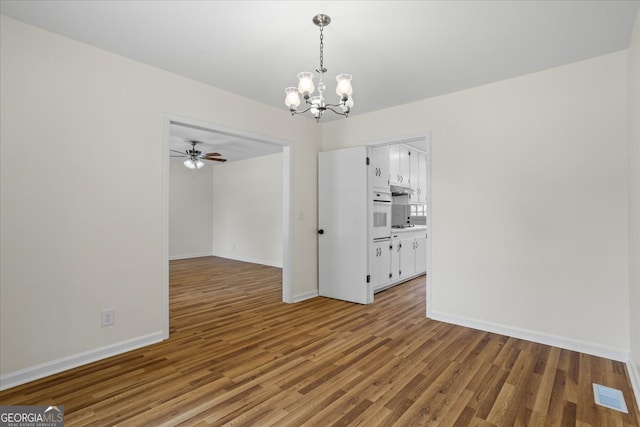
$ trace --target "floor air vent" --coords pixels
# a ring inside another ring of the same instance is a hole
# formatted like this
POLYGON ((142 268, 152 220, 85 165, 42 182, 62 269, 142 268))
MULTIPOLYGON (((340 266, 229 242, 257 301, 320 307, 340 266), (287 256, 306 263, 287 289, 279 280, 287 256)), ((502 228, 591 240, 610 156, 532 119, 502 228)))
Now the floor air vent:
POLYGON ((595 400, 595 403, 602 406, 619 411, 620 412, 628 413, 627 407, 625 403, 623 395, 621 391, 616 389, 611 388, 601 385, 593 383, 593 388, 595 400))

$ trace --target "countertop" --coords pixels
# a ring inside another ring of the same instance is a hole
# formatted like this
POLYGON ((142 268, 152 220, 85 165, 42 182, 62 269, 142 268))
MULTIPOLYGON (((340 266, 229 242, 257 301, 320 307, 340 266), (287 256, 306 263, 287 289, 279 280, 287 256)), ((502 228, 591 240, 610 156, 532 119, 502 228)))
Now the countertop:
POLYGON ((392 228, 391 231, 392 236, 395 234, 407 233, 412 232, 426 232, 427 227, 425 226, 427 225, 416 225, 412 227, 400 228, 392 228))

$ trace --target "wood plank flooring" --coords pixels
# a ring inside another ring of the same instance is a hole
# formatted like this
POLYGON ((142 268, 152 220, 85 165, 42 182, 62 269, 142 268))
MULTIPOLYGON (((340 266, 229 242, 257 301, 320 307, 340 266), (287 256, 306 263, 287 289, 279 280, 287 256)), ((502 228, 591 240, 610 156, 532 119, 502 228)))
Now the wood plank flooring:
POLYGON ((66 426, 191 426, 417 426, 638 426, 640 418, 623 363, 426 319, 424 277, 376 294, 376 303, 364 306, 319 297, 296 304, 281 303, 281 269, 210 257, 170 262, 170 340, 0 392, 1 405, 64 404, 66 426), (622 389, 630 414, 623 414, 594 404, 591 382, 622 389))

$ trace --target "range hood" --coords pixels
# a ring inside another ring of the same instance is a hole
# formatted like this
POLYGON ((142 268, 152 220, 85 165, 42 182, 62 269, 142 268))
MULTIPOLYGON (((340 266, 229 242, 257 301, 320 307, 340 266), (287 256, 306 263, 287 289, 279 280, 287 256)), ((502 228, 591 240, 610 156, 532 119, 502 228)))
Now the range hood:
POLYGON ((392 194, 393 195, 412 194, 415 192, 414 191, 411 187, 403 185, 391 184, 390 186, 390 190, 392 194))

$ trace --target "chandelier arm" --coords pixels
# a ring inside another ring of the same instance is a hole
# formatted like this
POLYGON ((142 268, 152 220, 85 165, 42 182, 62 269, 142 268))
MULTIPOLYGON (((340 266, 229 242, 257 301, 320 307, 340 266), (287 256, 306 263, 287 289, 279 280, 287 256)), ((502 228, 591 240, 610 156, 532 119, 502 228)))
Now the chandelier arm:
POLYGON ((290 110, 292 114, 301 114, 305 113, 309 111, 313 108, 313 106, 303 110, 305 111, 290 110))

